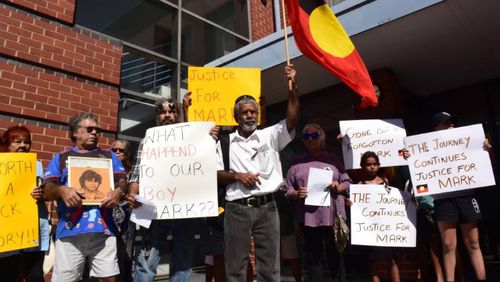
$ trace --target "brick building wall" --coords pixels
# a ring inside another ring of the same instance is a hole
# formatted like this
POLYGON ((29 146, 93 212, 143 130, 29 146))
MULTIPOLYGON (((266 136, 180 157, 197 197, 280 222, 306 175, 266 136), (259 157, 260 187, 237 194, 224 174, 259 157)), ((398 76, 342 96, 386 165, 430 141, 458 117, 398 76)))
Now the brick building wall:
POLYGON ((274 21, 273 0, 267 0, 267 4, 265 5, 261 3, 261 0, 251 0, 250 3, 251 28, 252 38, 253 41, 256 41, 274 32, 274 21))
POLYGON ((38 154, 38 158, 46 165, 54 153, 67 149, 72 145, 67 130, 67 124, 70 117, 80 112, 88 111, 97 115, 101 126, 105 132, 99 143, 105 148, 109 146, 117 131, 120 72, 122 51, 121 43, 96 32, 74 25, 75 0, 57 0, 37 1, 9 0, 0 5, 0 133, 10 126, 22 124, 27 126, 32 133, 33 144, 32 150, 38 154))
MULTIPOLYGON (((252 39, 256 41, 275 32, 274 17, 273 0, 267 0, 267 4, 263 5, 260 0, 250 0, 251 13, 252 39)), ((286 24, 288 26, 290 25, 287 13, 285 10, 286 24)), ((280 8, 279 14, 281 18, 283 14, 281 3, 279 0, 280 8)), ((282 19, 280 19, 280 25, 278 29, 283 29, 283 24, 282 19)))

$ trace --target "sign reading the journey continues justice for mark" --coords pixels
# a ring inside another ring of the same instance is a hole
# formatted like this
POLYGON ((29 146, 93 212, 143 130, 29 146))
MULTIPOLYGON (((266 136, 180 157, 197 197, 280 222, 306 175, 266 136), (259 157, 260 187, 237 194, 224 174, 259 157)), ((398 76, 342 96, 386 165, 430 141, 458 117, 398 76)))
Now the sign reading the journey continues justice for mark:
POLYGON ((140 195, 147 200, 156 204, 157 219, 171 219, 218 216, 216 154, 216 149, 214 140, 209 134, 210 129, 214 126, 214 122, 190 122, 156 127, 148 129, 144 138, 140 166, 140 195))
POLYGON ((411 155, 408 161, 412 181, 416 196, 420 196, 460 191, 469 189, 495 185, 495 182, 489 155, 483 148, 483 143, 485 138, 482 125, 478 124, 474 125, 438 131, 412 136, 405 138, 405 144, 411 155))
POLYGON ((351 207, 351 244, 356 245, 381 246, 388 247, 416 247, 416 207, 415 202, 411 200, 410 194, 393 187, 387 187, 384 185, 350 185, 350 198, 353 203, 351 207))
POLYGON ((236 98, 242 95, 249 95, 255 98, 258 104, 261 94, 261 78, 260 69, 256 68, 224 68, 202 67, 188 67, 188 89, 191 91, 192 105, 189 109, 189 121, 213 121, 218 125, 224 125, 228 126, 237 124, 233 117, 233 109, 236 98))
POLYGON ((339 124, 342 137, 342 146, 345 169, 355 169, 360 168, 360 163, 361 155, 367 151, 373 151, 379 156, 381 167, 396 166, 407 165, 406 161, 399 155, 399 150, 404 148, 404 137, 406 137, 406 133, 402 119, 388 119, 386 120, 362 120, 340 121, 339 124))
POLYGON ((36 154, 32 153, 1 153, 0 158, 0 253, 3 252, 39 246, 39 226, 38 211, 36 202, 30 195, 32 189, 36 187, 36 154))

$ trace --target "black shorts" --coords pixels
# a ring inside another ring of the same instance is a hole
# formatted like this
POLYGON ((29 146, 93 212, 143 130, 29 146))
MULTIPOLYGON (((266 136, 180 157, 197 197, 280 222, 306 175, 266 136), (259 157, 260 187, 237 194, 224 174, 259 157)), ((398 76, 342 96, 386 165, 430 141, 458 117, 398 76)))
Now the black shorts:
POLYGON ((461 223, 468 223, 477 221, 481 219, 481 214, 477 200, 472 196, 464 196, 462 197, 435 200, 434 203, 435 215, 436 221, 443 221, 461 223))

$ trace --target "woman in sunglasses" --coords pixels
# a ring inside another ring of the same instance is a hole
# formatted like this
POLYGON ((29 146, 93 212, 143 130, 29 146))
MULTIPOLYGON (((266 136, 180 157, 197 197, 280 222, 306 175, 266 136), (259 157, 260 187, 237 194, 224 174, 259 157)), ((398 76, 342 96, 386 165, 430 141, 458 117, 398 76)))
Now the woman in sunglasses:
POLYGON ((121 161, 124 166, 125 170, 128 176, 132 166, 130 158, 130 143, 126 140, 120 139, 116 139, 118 140, 114 141, 111 147, 111 151, 117 155, 121 161))
MULTIPOLYGON (((376 282, 381 281, 379 275, 382 263, 386 261, 390 262, 390 273, 391 281, 396 282, 400 281, 399 269, 396 258, 401 255, 401 248, 383 247, 370 247, 370 265, 371 281, 376 282)), ((382 171, 380 169, 380 162, 376 152, 368 151, 361 156, 360 166, 363 171, 362 179, 359 184, 366 184, 385 185, 389 184, 388 179, 382 175, 382 171)))
POLYGON ((323 265, 326 260, 333 281, 345 281, 345 269, 342 254, 337 250, 332 230, 332 226, 337 215, 346 218, 345 200, 351 181, 339 159, 334 155, 325 151, 325 134, 323 130, 318 124, 310 123, 305 126, 302 132, 302 136, 306 151, 306 154, 297 158, 288 171, 286 179, 286 197, 295 201, 298 219, 304 232, 306 261, 308 271, 309 281, 323 281, 323 265), (307 185, 310 168, 318 168, 332 171, 332 181, 326 188, 329 193, 326 200, 330 201, 330 206, 315 206, 305 205, 304 201, 308 193, 307 185), (323 257, 323 249, 326 249, 326 258, 323 257))
MULTIPOLYGON (((118 228, 119 232, 117 239, 118 260, 120 271, 119 277, 123 281, 133 281, 132 272, 134 252, 135 231, 136 227, 134 222, 130 221, 131 209, 127 201, 122 201, 113 211, 113 218, 118 228)), ((130 158, 130 144, 127 140, 117 139, 111 144, 111 150, 121 161, 128 176, 132 167, 132 164, 130 158)))

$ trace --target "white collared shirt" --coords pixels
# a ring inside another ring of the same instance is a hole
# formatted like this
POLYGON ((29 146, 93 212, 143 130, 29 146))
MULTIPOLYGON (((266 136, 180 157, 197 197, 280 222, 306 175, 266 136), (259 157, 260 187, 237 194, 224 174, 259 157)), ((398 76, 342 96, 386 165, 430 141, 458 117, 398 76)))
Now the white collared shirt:
MULTIPOLYGON (((255 195, 262 195, 271 193, 277 190, 283 181, 279 152, 292 140, 295 133, 295 129, 289 134, 286 124, 286 120, 283 120, 274 125, 261 130, 257 129, 246 139, 239 135, 238 131, 230 134, 229 139, 230 144, 229 161, 230 159, 229 170, 232 172, 249 173, 259 173, 259 179, 261 183, 250 189, 246 187, 240 182, 235 182, 228 185, 226 192, 226 200, 230 201, 255 195)), ((220 142, 217 143, 217 170, 224 170, 223 158, 222 156, 220 142)))

